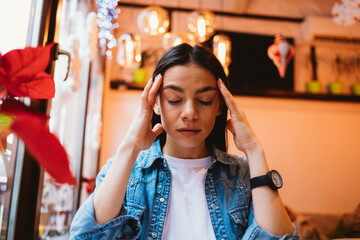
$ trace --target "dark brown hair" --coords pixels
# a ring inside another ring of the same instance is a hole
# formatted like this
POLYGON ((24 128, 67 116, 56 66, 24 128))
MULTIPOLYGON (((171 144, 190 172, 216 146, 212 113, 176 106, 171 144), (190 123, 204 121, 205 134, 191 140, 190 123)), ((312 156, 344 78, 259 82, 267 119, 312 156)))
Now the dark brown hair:
MULTIPOLYGON (((164 77, 164 73, 170 68, 177 65, 185 65, 191 63, 196 64, 206 69, 212 73, 217 81, 219 77, 228 88, 228 81, 226 75, 222 66, 215 55, 207 48, 203 46, 197 45, 193 47, 188 44, 184 43, 170 49, 163 54, 156 67, 153 74, 153 81, 160 72, 164 77)), ((228 109, 225 103, 223 103, 221 114, 217 116, 212 131, 206 139, 206 145, 211 152, 213 145, 224 151, 227 151, 226 144, 226 135, 227 111, 228 109)), ((152 122, 152 126, 161 122, 161 117, 153 113, 152 122)), ((157 137, 160 138, 161 145, 164 145, 166 140, 166 133, 164 132, 157 137)))

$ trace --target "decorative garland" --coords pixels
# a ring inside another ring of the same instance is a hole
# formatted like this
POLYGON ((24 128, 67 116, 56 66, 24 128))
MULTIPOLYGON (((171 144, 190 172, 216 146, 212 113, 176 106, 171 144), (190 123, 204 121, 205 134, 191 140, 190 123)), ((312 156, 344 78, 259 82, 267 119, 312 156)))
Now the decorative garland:
POLYGON ((97 10, 97 23, 99 27, 99 34, 98 34, 101 50, 101 52, 104 56, 104 52, 108 58, 112 59, 112 53, 110 49, 117 46, 117 42, 113 34, 114 29, 119 27, 118 23, 113 23, 113 20, 117 18, 119 13, 120 13, 120 9, 115 9, 118 4, 116 0, 96 0, 97 10))

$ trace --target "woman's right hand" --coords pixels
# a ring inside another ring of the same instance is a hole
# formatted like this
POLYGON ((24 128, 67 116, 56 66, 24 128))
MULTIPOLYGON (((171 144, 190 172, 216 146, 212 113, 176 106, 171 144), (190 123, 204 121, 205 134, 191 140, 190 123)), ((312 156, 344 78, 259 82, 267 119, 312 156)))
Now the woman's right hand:
POLYGON ((151 122, 153 111, 158 91, 162 83, 162 75, 158 74, 155 78, 155 80, 150 79, 144 89, 141 95, 140 106, 137 110, 133 121, 128 131, 124 140, 125 141, 132 144, 139 151, 144 150, 150 147, 155 140, 158 135, 163 131, 162 125, 158 123, 152 128, 151 122))
POLYGON ((157 137, 163 130, 162 124, 158 124, 152 128, 151 124, 151 120, 158 91, 162 83, 162 78, 160 73, 153 82, 150 78, 141 95, 140 106, 137 111, 128 131, 125 137, 119 147, 112 163, 106 174, 94 195, 94 210, 95 218, 98 224, 103 225, 109 221, 119 216, 120 211, 122 206, 130 176, 135 162, 140 151, 149 148, 157 137))

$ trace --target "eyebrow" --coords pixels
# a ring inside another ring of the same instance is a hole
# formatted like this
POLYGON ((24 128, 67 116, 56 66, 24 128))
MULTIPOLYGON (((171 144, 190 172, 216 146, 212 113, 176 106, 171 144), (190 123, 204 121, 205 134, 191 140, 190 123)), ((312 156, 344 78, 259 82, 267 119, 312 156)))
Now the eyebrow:
MULTIPOLYGON (((164 89, 162 90, 171 89, 175 91, 177 91, 181 93, 184 93, 184 89, 181 88, 177 86, 173 85, 168 85, 162 88, 164 89)), ((217 90, 218 89, 213 87, 207 86, 209 87, 205 87, 196 91, 195 94, 198 94, 203 93, 209 91, 217 90)))

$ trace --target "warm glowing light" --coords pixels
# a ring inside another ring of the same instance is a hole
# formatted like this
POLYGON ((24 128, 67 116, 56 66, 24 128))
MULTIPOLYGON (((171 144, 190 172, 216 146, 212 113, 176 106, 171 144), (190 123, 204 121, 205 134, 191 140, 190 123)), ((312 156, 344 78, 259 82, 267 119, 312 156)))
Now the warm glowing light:
POLYGON ((136 68, 139 64, 141 60, 141 48, 140 37, 132 34, 124 34, 119 37, 118 42, 117 62, 120 66, 127 67, 131 67, 136 68))
POLYGON ((218 56, 219 60, 223 66, 224 65, 225 65, 226 49, 225 43, 221 43, 223 42, 219 43, 218 48, 218 56))
POLYGON ((128 52, 132 52, 134 48, 134 45, 132 41, 122 41, 125 42, 126 46, 126 51, 128 52))
POLYGON ((189 14, 187 19, 188 23, 187 26, 190 32, 193 33, 196 38, 197 42, 203 42, 205 41, 214 34, 215 28, 214 14, 213 13, 209 11, 204 10, 202 11, 195 11, 189 14))
POLYGON ((159 20, 157 16, 157 12, 155 11, 151 11, 151 14, 149 20, 149 25, 151 30, 154 30, 158 28, 159 24, 159 20))
POLYGON ((203 16, 199 16, 197 20, 197 29, 200 40, 201 41, 205 41, 206 30, 205 19, 204 20, 203 16))
POLYGON ((193 46, 196 43, 194 35, 190 33, 182 32, 171 32, 164 34, 162 41, 163 48, 166 50, 174 46, 178 45, 182 43, 187 43, 193 46))
POLYGON ((138 27, 142 32, 143 32, 152 36, 160 35, 163 34, 168 31, 168 29, 170 24, 168 12, 164 9, 159 7, 151 6, 146 8, 139 14, 137 21, 138 27))
POLYGON ((219 60, 223 67, 226 74, 228 75, 229 71, 228 70, 228 66, 230 65, 231 61, 231 42, 229 37, 223 34, 217 34, 219 35, 215 35, 213 39, 213 49, 214 53, 219 60))
POLYGON ((179 44, 183 43, 182 39, 178 38, 177 37, 174 41, 174 46, 181 45, 179 44))

